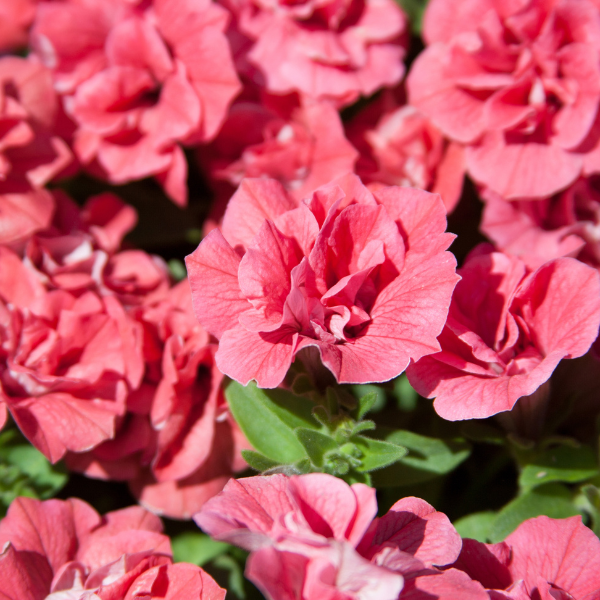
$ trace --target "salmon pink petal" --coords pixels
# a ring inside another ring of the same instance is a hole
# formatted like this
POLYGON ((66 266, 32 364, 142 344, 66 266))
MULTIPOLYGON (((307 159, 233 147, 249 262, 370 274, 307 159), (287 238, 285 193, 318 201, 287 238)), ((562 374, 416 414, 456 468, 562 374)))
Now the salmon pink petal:
POLYGON ((52 579, 52 572, 43 556, 38 554, 17 552, 9 541, 7 542, 0 554, 0 600, 43 600, 47 595, 52 579))
POLYGON ((114 402, 82 400, 65 393, 56 392, 38 397, 26 399, 11 406, 11 413, 22 431, 39 450, 52 462, 57 462, 68 450, 80 452, 90 449, 113 436, 115 420, 119 409, 114 402))
POLYGON ((356 543, 360 540, 365 529, 376 514, 377 509, 374 491, 366 486, 355 484, 351 487, 341 480, 333 478, 326 474, 315 474, 309 478, 295 478, 290 480, 289 487, 290 495, 294 499, 312 530, 327 538, 346 539, 356 543), (359 505, 359 499, 365 503, 359 505))
POLYGON ((582 168, 582 159, 579 155, 567 153, 557 146, 549 143, 530 143, 508 142, 501 133, 487 133, 479 145, 466 147, 467 168, 475 180, 485 185, 506 199, 537 198, 548 196, 568 186, 578 177, 582 168), (498 163, 504 165, 501 170, 497 168, 498 163))
POLYGON ((600 566, 600 541, 581 521, 579 516, 566 519, 553 519, 543 516, 527 520, 514 532, 508 536, 505 543, 512 548, 512 560, 509 568, 514 581, 522 579, 532 588, 535 584, 534 578, 536 575, 574 597, 581 598, 591 598, 600 591, 600 586, 597 576, 597 570, 600 566))
POLYGON ((245 576, 253 582, 269 600, 295 600, 301 596, 304 583, 306 567, 309 559, 302 555, 286 552, 280 552, 271 547, 265 547, 252 553, 248 558, 245 572, 245 576))
POLYGON ((124 597, 124 600, 135 600, 143 598, 150 600, 156 599, 173 600, 184 597, 202 600, 221 600, 225 598, 226 590, 219 587, 209 575, 194 565, 184 563, 174 564, 166 564, 154 567, 146 571, 138 577, 134 581, 124 597))
POLYGON ((442 600, 489 600, 490 596, 479 582, 474 581, 463 572, 456 569, 451 569, 429 576, 417 577, 415 581, 415 586, 417 590, 423 592, 428 596, 433 596, 442 600))
POLYGON ((245 478, 238 480, 231 479, 220 494, 208 501, 194 519, 201 528, 215 538, 235 543, 247 549, 256 549, 263 546, 276 521, 283 515, 294 511, 296 507, 287 493, 288 479, 282 475, 274 475, 266 477, 245 478))
POLYGON ((535 274, 518 292, 515 301, 533 332, 535 344, 545 356, 559 351, 565 357, 569 358, 583 355, 596 338, 600 321, 600 306, 598 302, 600 295, 600 280, 597 271, 572 258, 561 258, 550 262, 538 269, 535 274))
POLYGON ((186 258, 186 265, 188 270, 195 312, 204 327, 219 338, 225 331, 237 326, 239 315, 250 308, 251 306, 241 293, 237 277, 239 265, 241 260, 239 255, 232 249, 219 230, 215 229, 207 236, 196 250, 186 258))
POLYGON ((421 499, 410 497, 397 501, 388 512, 378 520, 369 554, 374 554, 381 547, 385 545, 392 545, 422 561, 427 566, 444 566, 452 563, 459 557, 461 546, 461 539, 445 514, 437 511, 430 505, 421 499))
POLYGON ((279 331, 261 333, 249 331, 242 327, 226 330, 221 338, 216 356, 217 365, 222 372, 233 379, 245 385, 252 379, 256 380, 258 386, 266 388, 276 388, 283 379, 293 360, 298 335, 294 330, 283 328, 279 331), (239 348, 253 348, 252 354, 247 354, 243 359, 239 355, 239 348))
POLYGON ((265 326, 261 331, 267 331, 270 324, 278 327, 283 316, 283 307, 291 288, 289 273, 299 264, 302 258, 302 253, 295 240, 282 235, 271 221, 265 220, 247 250, 239 265, 238 278, 241 292, 248 301, 263 317, 265 321, 265 326))
POLYGON ((245 179, 230 200, 223 218, 222 230, 224 238, 234 247, 241 245, 244 249, 249 246, 265 219, 274 221, 277 217, 297 207, 297 203, 289 196, 283 187, 278 181, 261 179, 245 179))

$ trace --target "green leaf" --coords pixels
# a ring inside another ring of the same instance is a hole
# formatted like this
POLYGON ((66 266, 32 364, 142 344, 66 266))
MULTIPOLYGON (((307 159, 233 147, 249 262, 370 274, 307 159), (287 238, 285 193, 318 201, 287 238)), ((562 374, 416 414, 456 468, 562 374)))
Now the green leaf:
POLYGON ((279 465, 280 463, 274 461, 257 452, 250 450, 242 450, 241 452, 242 456, 251 468, 259 472, 268 471, 266 470, 271 469, 279 465))
POLYGON ((386 441, 406 447, 409 452, 398 463, 373 475, 374 484, 378 487, 392 487, 408 485, 424 482, 452 471, 468 457, 471 451, 471 445, 464 441, 444 440, 425 436, 404 430, 398 430, 386 435, 386 441))
POLYGON ((412 32, 416 35, 420 35, 422 27, 422 22, 424 11, 427 5, 428 0, 396 0, 407 14, 410 20, 412 32))
POLYGON ((531 464, 526 465, 521 472, 519 479, 520 486, 525 489, 530 489, 549 482, 563 482, 572 483, 584 481, 598 474, 598 467, 595 454, 592 449, 586 446, 574 447, 567 445, 562 445, 545 451, 536 457, 531 464))
POLYGON ((452 523, 462 538, 470 538, 485 543, 489 541, 489 532, 493 525, 496 518, 496 513, 491 511, 485 511, 465 516, 452 523))
POLYGON ((572 501, 571 492, 563 485, 556 483, 549 483, 526 492, 516 498, 500 510, 489 533, 489 538, 493 544, 502 541, 524 521, 537 516, 544 515, 553 518, 566 518, 580 514, 572 501))
POLYGON ((186 278, 187 274, 186 268, 184 264, 181 260, 174 258, 168 261, 168 267, 171 275, 176 281, 180 281, 186 278))
POLYGON ((361 460, 362 465, 355 470, 360 472, 368 472, 383 468, 396 462, 407 454, 407 449, 397 444, 361 436, 357 436, 352 440, 363 453, 361 460))
POLYGON ((359 398, 359 404, 357 414, 357 419, 360 420, 373 408, 376 403, 378 399, 378 394, 374 392, 370 392, 359 398))
POLYGON ((8 429, 0 437, 0 515, 4 513, 12 501, 18 496, 25 496, 44 499, 54 496, 67 482, 68 476, 62 464, 52 465, 45 456, 31 445, 21 443, 21 437, 17 431, 8 429))
POLYGON ((213 561, 215 567, 225 570, 228 574, 228 581, 226 589, 242 600, 246 599, 246 594, 244 586, 244 580, 242 568, 238 562, 232 557, 226 554, 222 554, 213 561))
POLYGON ((230 547, 229 544, 211 539, 208 535, 198 532, 185 532, 172 538, 171 542, 173 553, 174 562, 186 562, 201 566, 227 551, 230 547))
POLYGON ((324 457, 327 452, 335 450, 338 448, 337 442, 329 436, 316 430, 304 428, 297 428, 296 433, 298 439, 305 449, 307 454, 314 465, 318 467, 322 467, 324 463, 324 457))
POLYGON ((369 384, 357 384, 351 386, 353 393, 358 399, 357 419, 360 420, 369 412, 379 412, 384 408, 387 400, 385 392, 380 386, 369 384))
POLYGON ((393 381, 394 384, 393 393, 396 398, 398 407, 402 412, 411 412, 416 408, 418 400, 418 394, 410 384, 405 374, 403 374, 393 381))
POLYGON ((281 464, 290 464, 301 460, 306 457, 305 450, 296 437, 294 429, 304 426, 317 427, 317 423, 311 416, 312 402, 282 390, 260 390, 253 381, 245 387, 236 382, 232 382, 226 388, 225 395, 232 414, 248 440, 257 451, 269 459, 281 464))

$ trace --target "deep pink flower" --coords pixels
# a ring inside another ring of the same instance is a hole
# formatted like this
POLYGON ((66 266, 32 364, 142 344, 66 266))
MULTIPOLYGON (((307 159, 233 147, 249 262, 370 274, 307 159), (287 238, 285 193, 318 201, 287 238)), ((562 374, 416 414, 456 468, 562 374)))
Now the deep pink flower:
POLYGON ((38 53, 54 73, 56 89, 63 95, 65 108, 76 124, 74 148, 81 162, 113 183, 120 183, 155 175, 172 199, 181 205, 187 201, 186 175, 187 165, 180 144, 196 143, 214 137, 224 118, 229 104, 240 89, 224 31, 228 20, 227 11, 208 0, 193 3, 189 0, 156 0, 146 3, 117 0, 86 2, 66 0, 59 2, 40 2, 31 38, 38 53), (89 25, 82 30, 81 22, 89 25))
POLYGON ((541 516, 524 522, 503 542, 496 544, 485 544, 469 539, 464 539, 461 555, 454 566, 466 572, 472 579, 480 582, 489 592, 489 597, 494 600, 515 600, 538 599, 542 600, 595 599, 600 593, 600 580, 598 573, 600 566, 600 542, 591 530, 583 525, 579 516, 559 520, 541 516))
POLYGON ((368 106, 355 118, 348 129, 350 139, 361 152, 356 171, 363 181, 373 184, 394 185, 419 188, 441 194, 448 213, 452 211, 460 199, 465 168, 463 147, 459 144, 449 143, 431 121, 410 105, 398 105, 391 95, 383 95, 379 100, 368 106))
POLYGON ((158 300, 144 303, 133 311, 136 321, 143 327, 145 372, 141 385, 127 397, 126 412, 117 424, 114 437, 95 447, 90 452, 68 454, 67 462, 71 468, 99 478, 127 481, 142 504, 154 512, 177 518, 190 518, 206 500, 220 491, 234 472, 246 467, 240 456, 240 448, 246 445, 236 425, 229 415, 220 385, 223 377, 214 364, 215 347, 194 317, 188 283, 184 280, 158 300))
POLYGON ((450 139, 467 145, 466 154, 467 168, 472 177, 505 198, 538 198, 551 195, 569 185, 582 173, 597 172, 599 165, 593 150, 599 141, 595 125, 600 99, 600 11, 592 0, 531 0, 500 5, 492 0, 469 0, 462 2, 460 12, 450 0, 431 0, 424 18, 424 37, 429 46, 416 60, 407 81, 410 102, 423 112, 450 139))
POLYGON ((169 538, 163 534, 160 520, 137 506, 111 512, 101 518, 92 507, 78 499, 40 501, 28 498, 17 498, 10 506, 6 517, 0 521, 0 598, 26 600, 71 600, 79 598, 122 600, 140 598, 173 600, 177 598, 197 598, 201 600, 223 600, 225 593, 201 568, 185 563, 173 564, 169 538))
POLYGON ((506 201, 491 191, 485 189, 482 194, 485 205, 481 226, 482 232, 490 238, 499 249, 519 257, 531 268, 535 269, 548 260, 562 256, 572 256, 596 268, 600 268, 600 179, 596 176, 580 179, 564 191, 549 198, 538 200, 524 200, 506 201))
POLYGON ((422 359, 409 367, 407 374, 412 385, 422 395, 436 398, 434 406, 439 415, 450 420, 483 418, 512 409, 519 398, 533 394, 549 377, 561 359, 583 356, 597 336, 600 323, 600 278, 595 270, 572 258, 559 258, 546 263, 533 273, 528 273, 525 264, 516 258, 480 245, 468 258, 459 272, 462 278, 455 290, 447 323, 439 339, 443 351, 422 359))
POLYGON ((391 187, 371 193, 351 174, 315 191, 312 197, 300 203, 290 197, 276 180, 245 180, 231 200, 224 218, 222 232, 214 229, 187 260, 195 312, 201 324, 220 339, 216 360, 221 371, 244 384, 254 378, 261 387, 275 387, 282 381, 296 354, 304 348, 316 347, 324 364, 341 383, 389 380, 403 371, 410 360, 438 351, 437 337, 446 319, 450 296, 456 281, 454 257, 445 251, 453 237, 445 232, 446 222, 442 199, 419 190, 391 187))
POLYGON ((338 113, 330 104, 305 101, 302 105, 294 98, 267 97, 262 100, 253 98, 240 100, 234 104, 219 134, 213 143, 199 150, 201 165, 207 169, 218 194, 212 217, 216 221, 222 217, 227 202, 241 181, 247 177, 267 177, 278 180, 295 199, 300 200, 308 196, 318 187, 327 183, 333 179, 353 171, 357 156, 357 152, 345 137, 342 123, 338 113))
POLYGON ((132 320, 114 297, 102 298, 90 291, 77 297, 62 290, 47 291, 34 272, 26 267, 16 254, 6 248, 0 248, 0 355, 2 359, 0 370, 0 403, 5 417, 7 408, 26 437, 53 462, 59 460, 67 450, 82 452, 114 436, 115 418, 124 413, 126 395, 139 386, 143 373, 142 334, 140 325, 132 320))
POLYGON ((390 0, 345 0, 338 2, 330 0, 320 1, 309 0, 293 3, 276 0, 232 0, 225 2, 237 18, 237 27, 251 42, 247 56, 243 53, 238 62, 239 68, 245 70, 245 60, 255 67, 264 78, 267 90, 275 94, 287 94, 293 92, 318 100, 331 100, 338 106, 350 104, 361 95, 369 96, 382 86, 392 86, 399 82, 404 72, 402 61, 405 51, 403 38, 406 33, 406 17, 396 3, 390 0))

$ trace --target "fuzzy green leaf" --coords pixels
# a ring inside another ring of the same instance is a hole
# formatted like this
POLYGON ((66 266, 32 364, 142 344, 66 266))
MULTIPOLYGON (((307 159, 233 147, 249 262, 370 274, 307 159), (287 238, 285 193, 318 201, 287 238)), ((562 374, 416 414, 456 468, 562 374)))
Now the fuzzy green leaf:
POLYGON ((397 430, 385 436, 386 441, 403 446, 408 449, 408 454, 395 464, 373 475, 374 482, 377 487, 394 487, 424 482, 452 471, 470 455, 471 445, 464 441, 445 440, 424 436, 409 431, 397 430))
POLYGON ((313 405, 310 401, 281 390, 265 390, 258 388, 253 381, 245 387, 236 382, 232 382, 226 388, 225 395, 233 416, 248 440, 256 450, 272 461, 282 464, 290 464, 301 460, 306 457, 305 450, 296 437, 294 430, 300 426, 318 426, 308 410, 313 405))
POLYGON ((362 466, 355 469, 360 472, 368 472, 381 469, 395 463, 407 454, 407 449, 399 445, 380 440, 370 438, 362 436, 357 436, 352 440, 363 453, 361 460, 362 466))
POLYGON ((324 464, 324 458, 326 453, 337 449, 338 445, 336 441, 329 436, 316 430, 304 428, 298 428, 296 431, 297 438, 303 446, 312 463, 317 467, 322 467, 324 464))
POLYGON ((251 468, 259 472, 263 472, 273 468, 281 464, 272 460, 257 452, 250 450, 242 450, 241 452, 242 456, 251 468))
POLYGON ((598 474, 598 467, 595 453, 587 446, 574 447, 566 445, 562 445, 545 451, 534 459, 531 464, 526 465, 520 474, 519 481, 520 486, 525 489, 530 489, 549 482, 563 482, 572 483, 584 481, 598 474))

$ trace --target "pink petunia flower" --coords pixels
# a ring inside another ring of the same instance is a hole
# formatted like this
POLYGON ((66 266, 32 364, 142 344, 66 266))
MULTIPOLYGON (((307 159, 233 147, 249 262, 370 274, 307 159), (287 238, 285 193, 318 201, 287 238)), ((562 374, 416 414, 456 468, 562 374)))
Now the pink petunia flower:
POLYGON ((132 392, 126 400, 126 412, 116 425, 114 437, 84 453, 69 453, 67 463, 71 468, 97 478, 127 481, 132 491, 143 505, 154 512, 176 518, 190 518, 206 500, 220 491, 233 473, 246 467, 239 450, 248 445, 229 414, 220 385, 223 377, 214 364, 215 346, 193 315, 189 283, 182 281, 157 300, 140 304, 130 313, 143 329, 145 372, 140 387, 132 392))
POLYGON ((125 400, 129 392, 139 386, 143 374, 142 337, 141 326, 130 318, 117 300, 110 296, 103 298, 89 290, 77 297, 63 290, 47 291, 34 272, 26 267, 17 255, 6 248, 0 248, 0 331, 2 363, 0 367, 0 423, 4 424, 7 409, 27 438, 54 463, 68 451, 82 452, 114 436, 115 419, 125 411, 125 400))
POLYGON ((196 316, 208 331, 220 338, 216 361, 222 372, 244 384, 254 378, 260 387, 276 387, 283 379, 295 356, 303 349, 315 347, 323 363, 340 383, 390 380, 404 370, 410 360, 438 351, 437 337, 446 319, 450 297, 457 280, 454 257, 445 251, 453 236, 444 232, 446 226, 445 211, 440 197, 419 190, 390 187, 370 193, 353 174, 317 189, 307 201, 297 203, 276 180, 245 180, 229 203, 221 231, 213 230, 186 260, 196 316))
POLYGON ((399 105, 393 98, 392 94, 383 94, 380 99, 363 109, 348 126, 348 137, 360 152, 356 173, 372 187, 377 184, 419 188, 440 194, 448 213, 452 212, 461 197, 465 168, 464 150, 462 145, 447 141, 431 121, 410 105, 399 105))
POLYGON ((407 80, 409 101, 426 115, 451 140, 465 144, 467 169, 473 178, 506 199, 546 197, 564 189, 580 175, 598 172, 598 134, 596 123, 600 98, 600 11, 592 0, 532 0, 499 5, 492 0, 465 0, 458 11, 450 0, 431 0, 425 15, 423 33, 428 46, 415 62, 407 80))
POLYGON ((138 598, 174 600, 178 598, 197 598, 201 600, 224 600, 225 593, 210 576, 197 566, 184 563, 173 564, 169 538, 162 534, 162 525, 159 519, 139 507, 132 507, 108 513, 103 518, 89 505, 78 499, 40 501, 28 498, 17 498, 10 506, 6 517, 0 521, 0 597, 33 600, 44 598, 51 600, 131 600, 138 598))
POLYGON ((464 539, 462 551, 454 567, 463 571, 486 588, 492 600, 527 600, 531 599, 550 600, 574 598, 579 599, 594 599, 600 594, 600 580, 598 573, 600 566, 600 541, 591 530, 583 525, 579 516, 563 519, 553 519, 541 516, 523 522, 505 541, 497 544, 485 544, 469 539, 464 539))
POLYGON ((535 269, 548 260, 562 256, 572 256, 589 265, 600 269, 600 178, 596 176, 580 179, 564 191, 551 197, 538 200, 516 200, 508 202, 489 190, 483 190, 482 197, 485 203, 481 226, 481 231, 491 239, 499 249, 517 256, 523 260, 529 268, 535 269))
POLYGON ((316 600, 322 598, 341 600, 377 600, 402 598, 431 599, 451 599, 459 589, 465 600, 487 600, 483 587, 458 570, 441 571, 437 567, 451 564, 459 557, 462 541, 447 517, 420 499, 407 497, 395 504, 384 517, 373 520, 377 510, 374 490, 362 484, 350 485, 328 474, 308 474, 290 477, 279 475, 256 477, 230 481, 221 493, 206 503, 194 520, 215 538, 236 544, 251 551, 245 574, 271 599, 289 599, 316 600))
POLYGON ((0 225, 0 243, 17 247, 33 233, 48 226, 52 217, 54 205, 51 195, 41 188, 71 163, 72 155, 66 144, 56 132, 58 104, 53 88, 50 71, 34 60, 15 57, 1 57, 0 62, 0 212, 2 221, 0 225))
POLYGON ((233 105, 225 122, 216 139, 209 145, 199 149, 201 164, 208 172, 218 195, 211 216, 216 222, 222 218, 227 202, 241 181, 247 177, 267 177, 278 180, 295 199, 300 200, 308 196, 313 190, 337 177, 353 171, 358 154, 346 137, 339 114, 330 104, 306 101, 299 103, 295 97, 280 98, 275 96, 251 97, 259 94, 254 94, 249 98, 241 99, 233 105))
POLYGON ((583 356, 597 336, 600 323, 600 278, 596 270, 572 258, 559 258, 546 263, 534 272, 528 272, 523 261, 482 245, 475 249, 459 271, 462 279, 456 287, 446 325, 439 339, 441 352, 425 357, 409 367, 407 374, 412 385, 422 395, 435 398, 434 407, 440 416, 449 420, 483 418, 512 409, 519 398, 533 394, 550 376, 561 359, 583 356))
POLYGON ((237 62, 239 69, 262 85, 271 93, 282 95, 296 92, 311 99, 332 101, 338 107, 350 104, 361 95, 369 96, 383 86, 392 86, 398 83, 404 74, 403 58, 405 53, 406 17, 397 4, 390 0, 305 1, 293 3, 276 0, 228 0, 224 3, 230 8, 236 19, 234 36, 245 36, 249 42, 235 42, 242 50, 237 62), (254 73, 247 63, 254 67, 259 73, 254 73), (247 53, 243 49, 245 45, 249 46, 247 53))
POLYGON ((97 174, 116 184, 155 175, 172 199, 180 205, 187 201, 186 175, 187 165, 181 146, 213 138, 225 117, 228 106, 240 89, 224 31, 228 20, 227 11, 208 0, 193 3, 188 0, 156 0, 146 3, 117 0, 86 2, 66 0, 40 3, 32 33, 33 43, 40 57, 53 71, 56 89, 62 94, 65 108, 76 124, 74 148, 79 160, 97 174), (89 24, 82 30, 81 22, 89 24))

